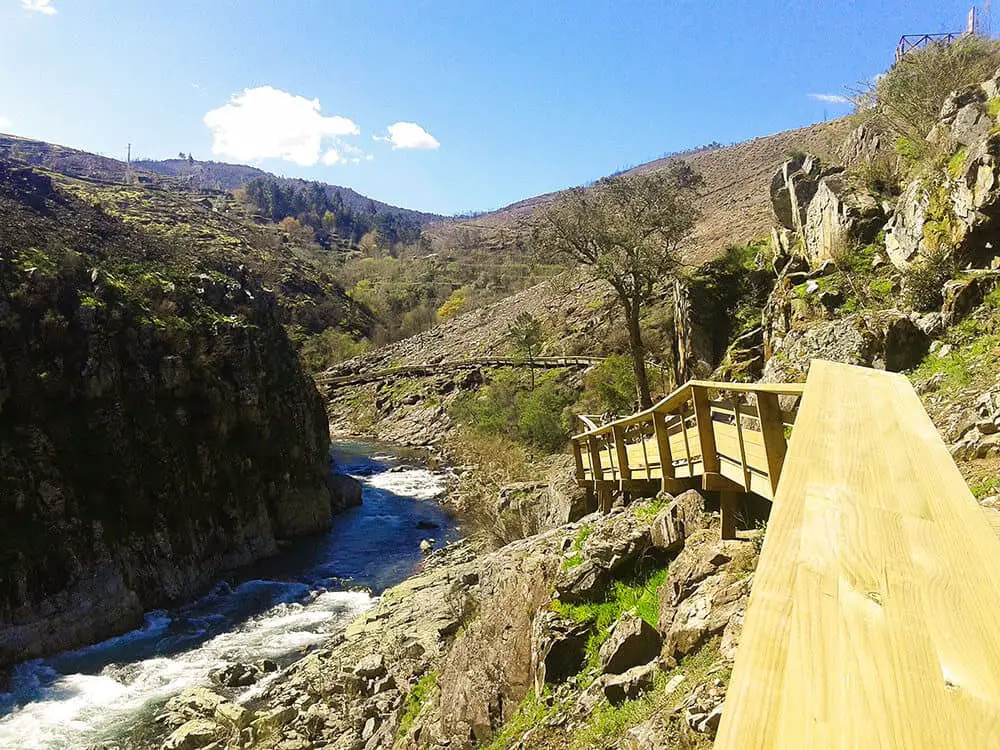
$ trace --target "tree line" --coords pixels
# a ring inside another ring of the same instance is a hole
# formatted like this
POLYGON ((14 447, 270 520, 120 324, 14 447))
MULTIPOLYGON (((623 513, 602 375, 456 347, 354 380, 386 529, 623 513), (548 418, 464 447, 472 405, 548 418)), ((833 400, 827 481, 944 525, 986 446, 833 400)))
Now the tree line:
POLYGON ((340 190, 315 182, 296 184, 285 183, 270 177, 256 177, 244 185, 245 198, 261 215, 275 222, 291 217, 312 230, 317 243, 328 249, 334 246, 338 237, 355 244, 370 232, 375 232, 379 246, 388 247, 398 244, 414 244, 420 239, 421 223, 419 219, 390 211, 379 211, 372 200, 363 210, 353 209, 346 203, 340 190))

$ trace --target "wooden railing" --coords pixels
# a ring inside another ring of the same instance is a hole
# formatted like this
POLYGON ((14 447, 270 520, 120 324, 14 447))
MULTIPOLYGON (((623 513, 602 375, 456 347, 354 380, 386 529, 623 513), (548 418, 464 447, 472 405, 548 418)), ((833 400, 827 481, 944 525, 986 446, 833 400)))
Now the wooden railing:
MULTIPOLYGON (((340 368, 336 367, 315 376, 316 385, 325 386, 337 386, 361 384, 399 377, 425 376, 448 372, 489 367, 527 367, 544 369, 549 368, 584 368, 594 366, 605 361, 604 357, 580 356, 569 356, 565 357, 548 356, 529 359, 523 358, 475 358, 404 365, 372 371, 338 374, 340 368)), ((664 366, 658 363, 647 361, 646 367, 659 373, 661 383, 667 381, 667 374, 664 366)))
MULTIPOLYGON (((781 409, 779 396, 800 397, 805 387, 801 384, 749 384, 690 381, 647 410, 595 427, 593 417, 580 418, 588 429, 572 437, 577 480, 581 485, 596 490, 602 510, 607 510, 605 499, 611 490, 650 492, 659 489, 670 492, 694 486, 731 493, 753 493, 771 501, 774 497, 787 449, 786 431, 794 424, 796 409, 781 409)), ((734 520, 723 502, 723 536, 733 536, 734 520)))

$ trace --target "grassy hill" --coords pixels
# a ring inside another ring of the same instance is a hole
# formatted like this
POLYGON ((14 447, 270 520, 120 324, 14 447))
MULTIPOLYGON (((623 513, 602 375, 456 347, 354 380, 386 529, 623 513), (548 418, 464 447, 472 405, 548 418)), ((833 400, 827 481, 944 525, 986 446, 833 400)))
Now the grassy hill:
MULTIPOLYGON (((807 151, 837 162, 836 149, 851 128, 847 118, 787 131, 720 148, 700 151, 691 154, 655 160, 630 169, 628 173, 641 173, 663 169, 672 159, 683 158, 701 173, 706 182, 698 204, 703 213, 692 238, 689 261, 700 263, 719 255, 730 245, 747 243, 769 230, 772 223, 768 187, 773 171, 794 151, 807 151)), ((523 200, 495 211, 472 218, 448 220, 433 223, 425 230, 438 250, 458 250, 470 247, 487 247, 498 250, 515 246, 526 237, 533 214, 559 198, 562 192, 553 192, 523 200)))

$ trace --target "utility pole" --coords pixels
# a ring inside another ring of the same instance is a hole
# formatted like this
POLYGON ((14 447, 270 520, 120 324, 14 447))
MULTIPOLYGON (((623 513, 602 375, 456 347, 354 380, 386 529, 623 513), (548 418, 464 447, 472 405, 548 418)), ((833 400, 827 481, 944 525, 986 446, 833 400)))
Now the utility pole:
POLYGON ((125 184, 127 185, 131 184, 131 160, 130 155, 131 149, 131 145, 129 142, 127 145, 127 158, 125 174, 125 184))

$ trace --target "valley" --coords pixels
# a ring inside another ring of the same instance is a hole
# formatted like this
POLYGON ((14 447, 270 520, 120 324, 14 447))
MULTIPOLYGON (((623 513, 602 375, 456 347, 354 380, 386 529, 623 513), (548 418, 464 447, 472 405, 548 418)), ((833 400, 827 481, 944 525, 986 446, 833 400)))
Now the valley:
MULTIPOLYGON (((300 166, 295 175, 395 158, 401 186, 424 155, 447 156, 446 147, 416 122, 399 121, 374 134, 312 100, 265 87, 299 114, 250 118, 275 141, 258 166, 178 157, 127 162, 16 135, 0 135, 0 750, 623 750, 840 747, 842 736, 892 748, 989 747, 1000 699, 1000 652, 989 626, 1000 582, 991 567, 1000 537, 1000 41, 972 28, 915 46, 849 100, 853 114, 728 145, 713 142, 487 212, 452 216, 401 208, 344 185, 268 172, 266 158, 300 166)), ((250 125, 239 123, 228 151, 250 149, 250 125)), ((230 117, 255 88, 217 109, 230 117)))

